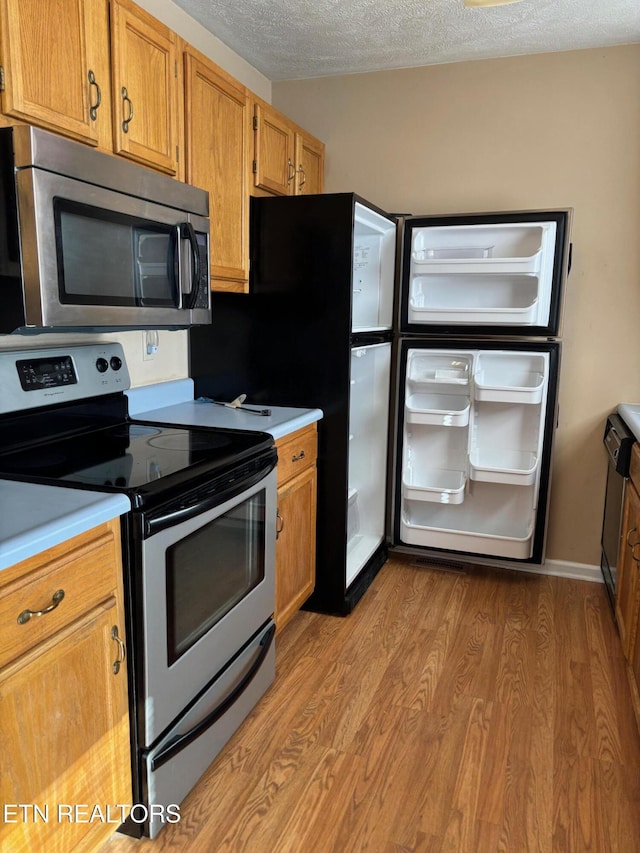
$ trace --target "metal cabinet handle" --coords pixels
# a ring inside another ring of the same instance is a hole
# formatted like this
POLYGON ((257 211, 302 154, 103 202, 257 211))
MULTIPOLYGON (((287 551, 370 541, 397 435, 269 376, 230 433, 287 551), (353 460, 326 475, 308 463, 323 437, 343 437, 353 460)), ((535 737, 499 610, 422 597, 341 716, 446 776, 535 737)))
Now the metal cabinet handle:
POLYGON ((112 666, 113 673, 116 674, 120 671, 121 665, 125 660, 126 656, 126 648, 124 642, 119 636, 118 627, 114 625, 111 630, 111 638, 116 641, 118 645, 118 657, 112 666))
POLYGON ((88 79, 90 87, 95 87, 96 91, 96 98, 95 103, 90 104, 89 114, 92 121, 97 121, 97 111, 101 104, 101 90, 99 85, 96 80, 94 72, 89 68, 88 75, 88 79))
MULTIPOLYGON (((634 547, 629 540, 630 540, 630 536, 638 530, 635 527, 628 531, 626 538, 627 545, 631 548, 633 548, 634 547)), ((634 545, 636 544, 638 543, 634 543, 634 545)))
POLYGON ((295 178, 296 172, 295 167, 290 158, 289 157, 287 162, 290 172, 287 178, 287 185, 291 183, 291 181, 295 178))
POLYGON ((32 617, 41 616, 51 612, 57 608, 65 596, 64 590, 60 589, 52 595, 52 603, 44 609, 36 610, 27 609, 23 611, 18 615, 17 620, 18 624, 26 624, 32 617))
POLYGON ((297 455, 293 455, 292 458, 292 462, 294 463, 301 460, 305 458, 305 451, 303 450, 297 455))
POLYGON ((131 99, 129 98, 127 88, 123 86, 121 90, 121 94, 123 102, 128 104, 129 114, 127 118, 123 120, 122 125, 122 129, 124 133, 128 133, 129 125, 132 119, 134 114, 133 105, 131 99))
POLYGON ((299 164, 298 172, 301 176, 301 179, 298 186, 299 191, 302 192, 303 188, 306 183, 306 175, 302 166, 302 164, 299 164))
POLYGON ((276 515, 276 540, 284 528, 284 520, 278 511, 276 515))
POLYGON ((638 563, 640 563, 640 556, 637 556, 635 552, 635 548, 640 547, 640 542, 635 542, 631 549, 632 558, 638 563))

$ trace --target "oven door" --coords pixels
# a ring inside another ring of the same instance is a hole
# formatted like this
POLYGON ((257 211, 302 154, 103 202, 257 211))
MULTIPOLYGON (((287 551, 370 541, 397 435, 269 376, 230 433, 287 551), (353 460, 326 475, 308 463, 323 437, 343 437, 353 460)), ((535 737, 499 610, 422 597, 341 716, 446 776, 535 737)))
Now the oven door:
POLYGON ((273 456, 269 454, 266 470, 252 471, 244 480, 240 474, 230 474, 227 483, 212 482, 209 491, 201 489, 182 497, 179 503, 166 506, 144 516, 145 537, 142 542, 142 606, 143 660, 137 659, 143 673, 144 731, 140 731, 140 746, 149 747, 171 724, 272 616, 274 608, 276 477, 273 456))

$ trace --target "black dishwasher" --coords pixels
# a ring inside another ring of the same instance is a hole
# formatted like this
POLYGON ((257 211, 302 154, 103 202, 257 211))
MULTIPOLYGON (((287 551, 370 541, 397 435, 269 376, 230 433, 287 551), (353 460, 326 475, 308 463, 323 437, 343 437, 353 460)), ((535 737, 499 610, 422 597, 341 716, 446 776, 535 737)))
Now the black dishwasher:
POLYGON ((620 416, 614 413, 607 418, 603 441, 608 457, 607 474, 601 543, 601 569, 611 605, 615 611, 616 582, 618 570, 619 551, 623 506, 626 484, 629 473, 631 450, 636 439, 620 416))

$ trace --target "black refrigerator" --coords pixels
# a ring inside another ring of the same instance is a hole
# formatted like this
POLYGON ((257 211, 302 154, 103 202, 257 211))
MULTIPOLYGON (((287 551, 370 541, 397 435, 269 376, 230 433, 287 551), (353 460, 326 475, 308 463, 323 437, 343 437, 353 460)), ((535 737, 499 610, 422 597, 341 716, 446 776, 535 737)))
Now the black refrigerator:
POLYGON ((251 199, 251 277, 249 294, 213 294, 213 325, 190 330, 191 371, 198 394, 228 400, 244 391, 249 402, 322 408, 325 417, 319 423, 317 548, 316 587, 306 606, 324 613, 349 614, 385 560, 389 549, 449 562, 540 563, 543 559, 560 356, 559 336, 563 285, 568 266, 570 211, 533 211, 436 217, 394 217, 352 193, 251 199))

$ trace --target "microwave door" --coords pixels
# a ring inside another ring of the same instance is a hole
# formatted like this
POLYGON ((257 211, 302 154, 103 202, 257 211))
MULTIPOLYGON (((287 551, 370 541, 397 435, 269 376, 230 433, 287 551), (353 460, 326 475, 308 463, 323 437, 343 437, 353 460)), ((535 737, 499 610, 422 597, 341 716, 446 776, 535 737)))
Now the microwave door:
MULTIPOLYGON (((23 169, 17 175, 18 202, 21 226, 20 234, 26 325, 52 327, 121 327, 180 328, 195 322, 210 322, 209 287, 200 287, 198 308, 203 308, 196 320, 193 311, 185 311, 183 291, 191 294, 193 282, 180 284, 180 266, 184 242, 177 234, 190 216, 183 211, 37 169, 23 169)), ((205 241, 208 237, 208 219, 194 216, 205 241)))

